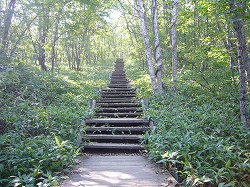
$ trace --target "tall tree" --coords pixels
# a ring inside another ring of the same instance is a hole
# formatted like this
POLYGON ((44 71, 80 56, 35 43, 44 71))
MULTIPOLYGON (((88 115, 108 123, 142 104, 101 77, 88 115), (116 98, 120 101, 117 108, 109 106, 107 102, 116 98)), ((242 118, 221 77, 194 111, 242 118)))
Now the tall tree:
POLYGON ((242 122, 245 126, 250 127, 250 123, 249 118, 247 103, 247 82, 248 84, 249 94, 250 92, 250 66, 248 61, 248 57, 246 41, 244 29, 244 14, 246 10, 246 1, 239 1, 229 0, 230 11, 233 16, 232 15, 233 22, 233 26, 236 36, 238 44, 237 48, 238 54, 238 62, 240 78, 240 104, 241 118, 242 122))
POLYGON ((157 65, 156 74, 155 72, 157 83, 157 88, 159 93, 161 93, 163 92, 162 75, 163 64, 162 61, 162 53, 160 44, 159 33, 158 22, 157 5, 157 0, 152 0, 152 8, 153 26, 154 39, 155 47, 155 61, 157 65))
POLYGON ((152 59, 152 52, 150 47, 150 43, 148 35, 148 27, 147 25, 145 13, 143 8, 143 4, 141 0, 135 0, 135 4, 136 3, 140 18, 141 31, 142 33, 145 50, 148 67, 151 80, 152 84, 153 91, 154 93, 158 93, 159 91, 157 87, 157 85, 155 73, 154 67, 152 59))
POLYGON ((10 3, 9 1, 7 11, 4 21, 4 27, 2 31, 2 45, 0 53, 2 53, 2 55, 6 55, 6 49, 8 44, 8 40, 9 32, 11 26, 12 20, 12 16, 13 18, 15 8, 16 0, 10 0, 10 3))
POLYGON ((178 6, 178 0, 173 0, 172 9, 172 27, 171 31, 172 49, 172 80, 174 85, 174 89, 175 89, 175 85, 177 77, 178 64, 177 51, 177 24, 178 6))

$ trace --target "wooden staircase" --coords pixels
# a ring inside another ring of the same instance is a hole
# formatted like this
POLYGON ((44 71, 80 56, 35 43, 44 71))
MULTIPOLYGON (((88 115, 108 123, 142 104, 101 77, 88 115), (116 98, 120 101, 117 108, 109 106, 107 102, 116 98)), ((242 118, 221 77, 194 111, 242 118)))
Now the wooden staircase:
POLYGON ((84 139, 86 143, 83 148, 88 151, 107 151, 116 152, 114 151, 136 152, 144 149, 141 144, 142 136, 146 131, 150 130, 149 121, 146 119, 141 118, 143 113, 141 100, 136 99, 136 89, 129 86, 129 81, 126 77, 124 69, 124 62, 121 60, 117 60, 115 64, 115 69, 112 73, 110 82, 107 89, 101 89, 101 99, 96 101, 96 113, 94 118, 85 120, 88 127, 84 139))

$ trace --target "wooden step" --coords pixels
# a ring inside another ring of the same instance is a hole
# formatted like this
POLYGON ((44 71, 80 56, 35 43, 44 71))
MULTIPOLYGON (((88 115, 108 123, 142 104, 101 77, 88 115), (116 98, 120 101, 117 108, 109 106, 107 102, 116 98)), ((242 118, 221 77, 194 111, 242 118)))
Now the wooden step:
POLYGON ((119 107, 115 108, 99 108, 98 111, 101 112, 127 112, 131 111, 135 112, 138 111, 136 112, 141 111, 142 111, 142 108, 134 107, 126 107, 126 108, 124 107, 120 108, 122 107, 119 107))
POLYGON ((117 140, 117 139, 122 140, 140 140, 144 137, 140 135, 101 135, 103 134, 99 135, 87 134, 83 137, 86 139, 93 140, 97 140, 101 139, 110 140, 114 139, 117 140))
POLYGON ((116 76, 122 76, 126 77, 125 72, 113 72, 111 75, 111 77, 116 76))
POLYGON ((111 123, 116 124, 143 124, 147 125, 149 124, 149 120, 145 119, 131 118, 119 118, 121 119, 113 118, 94 118, 90 119, 86 119, 85 123, 88 124, 113 124, 111 123))
POLYGON ((106 89, 101 89, 101 91, 108 91, 106 92, 111 91, 136 91, 136 88, 104 88, 106 89))
POLYGON ((127 79, 126 75, 124 73, 122 74, 115 74, 117 75, 113 74, 111 75, 110 79, 127 79), (119 76, 121 77, 118 77, 119 76))
POLYGON ((130 133, 128 134, 140 133, 145 132, 150 130, 150 127, 144 126, 140 126, 142 127, 88 127, 86 131, 86 133, 93 133, 91 134, 98 133, 111 133, 113 134, 118 133, 130 133))
POLYGON ((94 115, 100 117, 112 117, 116 118, 127 117, 138 117, 144 114, 141 112, 137 112, 131 113, 127 112, 129 113, 104 113, 98 112, 94 115))
POLYGON ((136 96, 136 92, 134 91, 119 91, 113 90, 115 91, 101 91, 101 94, 111 95, 114 94, 124 94, 128 95, 131 94, 135 94, 136 96))
POLYGON ((128 85, 130 82, 128 81, 118 81, 112 80, 111 79, 110 84, 123 84, 121 85, 126 84, 128 85))
POLYGON ((101 94, 110 94, 108 95, 113 94, 136 94, 136 91, 130 91, 132 90, 124 91, 115 90, 112 90, 108 91, 101 91, 101 94))
POLYGON ((116 84, 118 85, 108 85, 109 88, 129 88, 129 85, 122 85, 116 84))
POLYGON ((108 87, 118 87, 116 88, 123 87, 129 87, 129 84, 127 83, 123 84, 109 84, 108 87))
POLYGON ((100 99, 95 102, 98 103, 138 103, 142 102, 138 99, 128 98, 123 98, 125 99, 121 98, 117 98, 109 99, 111 98, 108 98, 104 99, 100 99))
POLYGON ((123 102, 125 103, 96 103, 96 106, 101 107, 140 107, 143 105, 140 103, 132 103, 134 102, 130 103, 126 102, 128 103, 123 102))
POLYGON ((111 78, 123 79, 127 79, 125 75, 115 75, 111 76, 111 78))
POLYGON ((138 144, 130 144, 114 143, 99 143, 91 142, 91 143, 83 145, 83 148, 86 149, 120 149, 137 150, 142 150, 145 148, 142 145, 138 144))
POLYGON ((101 97, 104 98, 127 98, 136 97, 136 94, 102 94, 101 97))

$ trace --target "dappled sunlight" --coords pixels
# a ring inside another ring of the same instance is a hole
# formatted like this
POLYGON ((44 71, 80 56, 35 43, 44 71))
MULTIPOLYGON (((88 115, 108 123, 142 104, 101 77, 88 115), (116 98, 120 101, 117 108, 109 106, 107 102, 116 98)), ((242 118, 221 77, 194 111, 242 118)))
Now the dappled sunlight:
POLYGON ((69 178, 60 185, 62 187, 66 187, 69 185, 77 186, 78 185, 82 185, 88 187, 93 187, 98 186, 102 187, 131 186, 159 186, 164 184, 168 180, 172 180, 172 186, 174 186, 174 179, 167 173, 163 174, 160 169, 156 166, 150 163, 147 159, 142 156, 134 155, 119 155, 109 155, 103 156, 97 155, 93 155, 87 158, 83 159, 79 166, 69 178))

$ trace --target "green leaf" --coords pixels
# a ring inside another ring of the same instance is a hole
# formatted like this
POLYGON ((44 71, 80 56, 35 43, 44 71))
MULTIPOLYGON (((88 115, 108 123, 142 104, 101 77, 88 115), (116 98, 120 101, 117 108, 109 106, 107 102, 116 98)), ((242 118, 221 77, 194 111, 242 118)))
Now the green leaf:
POLYGON ((61 145, 60 139, 55 135, 55 140, 58 147, 62 146, 61 145))
POLYGON ((226 163, 225 167, 228 168, 231 166, 231 160, 228 160, 226 163))

